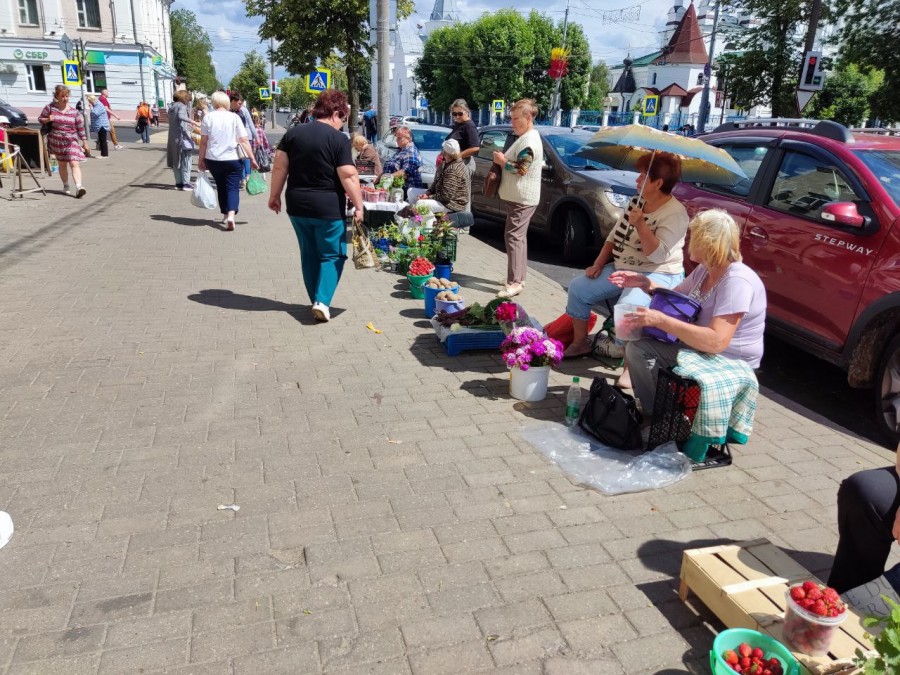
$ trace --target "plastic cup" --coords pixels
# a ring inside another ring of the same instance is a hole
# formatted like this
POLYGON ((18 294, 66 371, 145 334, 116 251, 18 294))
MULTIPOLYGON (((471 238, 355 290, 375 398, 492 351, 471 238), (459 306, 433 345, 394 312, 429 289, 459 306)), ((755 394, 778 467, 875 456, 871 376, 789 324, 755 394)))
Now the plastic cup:
POLYGON ((832 636, 839 626, 846 618, 848 613, 846 609, 842 614, 836 617, 819 616, 799 606, 790 595, 790 588, 786 595, 786 607, 783 630, 783 637, 789 642, 800 652, 812 656, 823 656, 828 653, 832 636))
POLYGON ((622 341, 634 341, 642 339, 642 327, 638 325, 633 316, 628 316, 635 313, 638 306, 633 304, 624 303, 620 303, 614 306, 614 320, 616 339, 622 341))

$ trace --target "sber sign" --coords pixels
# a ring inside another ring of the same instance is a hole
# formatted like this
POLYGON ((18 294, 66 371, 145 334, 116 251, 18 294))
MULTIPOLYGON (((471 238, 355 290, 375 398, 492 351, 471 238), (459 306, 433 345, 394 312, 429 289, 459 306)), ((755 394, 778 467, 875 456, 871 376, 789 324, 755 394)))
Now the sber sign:
POLYGON ((47 60, 49 57, 49 53, 45 51, 29 51, 31 50, 24 51, 20 49, 15 49, 13 53, 15 58, 21 60, 25 59, 38 60, 47 60))

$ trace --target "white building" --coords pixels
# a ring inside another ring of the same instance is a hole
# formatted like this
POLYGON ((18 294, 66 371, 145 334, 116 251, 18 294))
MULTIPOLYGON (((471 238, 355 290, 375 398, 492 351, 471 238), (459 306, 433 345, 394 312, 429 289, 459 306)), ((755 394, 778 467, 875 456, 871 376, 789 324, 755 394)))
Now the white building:
MULTIPOLYGON (((174 90, 173 57, 169 14, 172 0, 54 0, 0 0, 0 98, 23 110, 33 122, 42 108, 51 100, 54 87, 63 82, 62 69, 64 35, 77 46, 83 41, 83 77, 85 93, 98 93, 103 88, 108 88, 111 107, 115 110, 130 114, 142 100, 168 103, 174 90)), ((80 87, 73 87, 73 102, 81 96, 80 87)))

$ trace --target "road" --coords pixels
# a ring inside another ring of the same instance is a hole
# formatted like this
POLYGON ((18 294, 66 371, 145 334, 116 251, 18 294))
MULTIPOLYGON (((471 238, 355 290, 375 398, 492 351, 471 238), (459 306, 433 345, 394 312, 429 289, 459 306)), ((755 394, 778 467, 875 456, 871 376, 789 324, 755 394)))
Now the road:
MULTIPOLYGON (((767 336, 765 342, 765 355, 758 376, 761 385, 791 400, 872 441, 886 445, 875 429, 873 422, 875 404, 873 390, 860 390, 849 387, 846 380, 846 373, 839 368, 815 357, 777 338, 767 336)), ((572 278, 582 270, 584 266, 573 266, 562 262, 560 253, 542 236, 529 236, 529 266, 567 288, 572 278)), ((499 250, 504 249, 501 225, 478 219, 471 231, 472 235, 499 250)), ((560 307, 560 315, 565 308, 560 307)))

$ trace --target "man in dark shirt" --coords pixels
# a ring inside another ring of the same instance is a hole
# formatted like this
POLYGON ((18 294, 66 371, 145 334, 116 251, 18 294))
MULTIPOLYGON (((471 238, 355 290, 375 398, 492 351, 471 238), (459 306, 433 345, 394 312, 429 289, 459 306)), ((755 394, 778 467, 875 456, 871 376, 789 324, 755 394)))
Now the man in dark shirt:
POLYGON ((374 143, 377 139, 377 115, 374 104, 370 104, 369 108, 363 115, 364 126, 366 138, 369 142, 374 143))

